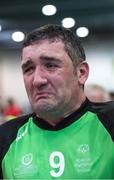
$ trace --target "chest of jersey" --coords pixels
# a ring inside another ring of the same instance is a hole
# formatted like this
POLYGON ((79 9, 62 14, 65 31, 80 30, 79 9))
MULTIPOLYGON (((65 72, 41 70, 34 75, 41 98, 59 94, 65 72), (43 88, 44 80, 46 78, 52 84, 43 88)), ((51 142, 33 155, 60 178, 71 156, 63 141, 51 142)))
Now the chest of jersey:
POLYGON ((100 122, 94 114, 90 113, 83 116, 83 117, 69 126, 63 129, 56 131, 50 131, 41 129, 35 125, 32 119, 25 125, 19 129, 17 136, 15 140, 11 145, 8 151, 3 160, 2 165, 3 170, 4 174, 4 178, 19 179, 69 179, 90 178, 88 179, 97 178, 113 178, 113 169, 114 163, 113 158, 114 160, 113 154, 114 150, 113 143, 108 133, 100 122), (10 161, 13 164, 9 164, 10 161), (108 153, 106 152, 108 148, 108 153))

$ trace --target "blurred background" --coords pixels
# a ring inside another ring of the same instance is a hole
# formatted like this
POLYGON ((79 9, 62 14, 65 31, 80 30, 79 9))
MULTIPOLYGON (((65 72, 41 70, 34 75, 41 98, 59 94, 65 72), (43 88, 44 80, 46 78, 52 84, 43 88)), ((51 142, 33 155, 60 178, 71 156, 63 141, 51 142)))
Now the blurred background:
MULTIPOLYGON (((10 0, 12 1, 5 0, 1 0, 0 3, 0 112, 2 119, 5 114, 4 109, 7 110, 7 107, 13 103, 19 108, 15 107, 13 110, 18 114, 13 113, 9 114, 15 117, 21 114, 30 112, 31 108, 25 91, 21 69, 21 47, 25 34, 33 29, 45 24, 61 24, 65 27, 72 29, 81 40, 85 50, 87 60, 89 64, 90 68, 90 74, 86 84, 96 84, 102 86, 111 96, 112 99, 114 95, 114 0, 46 0, 10 0)), ((11 119, 9 115, 6 119, 11 119)))

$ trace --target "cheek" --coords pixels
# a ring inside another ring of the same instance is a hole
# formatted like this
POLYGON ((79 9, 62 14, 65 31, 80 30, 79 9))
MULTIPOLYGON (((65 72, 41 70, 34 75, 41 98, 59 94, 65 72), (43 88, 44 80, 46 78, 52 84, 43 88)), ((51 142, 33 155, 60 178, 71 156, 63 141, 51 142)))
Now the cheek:
POLYGON ((72 94, 75 94, 79 86, 77 77, 76 76, 71 74, 72 75, 67 76, 66 81, 66 85, 65 83, 66 90, 69 96, 72 96, 72 94))
POLYGON ((67 88, 70 87, 74 86, 76 84, 77 80, 77 76, 72 72, 67 72, 64 77, 67 88))
POLYGON ((73 82, 76 77, 75 76, 72 70, 69 70, 69 68, 66 68, 65 70, 61 72, 56 76, 55 77, 55 81, 54 79, 55 83, 58 82, 64 87, 64 86, 68 86, 69 84, 69 86, 73 83, 75 82, 73 82))
POLYGON ((54 78, 54 82, 56 89, 59 93, 60 94, 64 96, 66 96, 71 95, 72 91, 74 91, 76 84, 74 77, 70 74, 71 75, 64 74, 66 75, 59 77, 61 78, 55 79, 54 78))
POLYGON ((26 77, 24 77, 24 82, 26 90, 28 94, 32 93, 32 90, 31 92, 32 88, 32 81, 26 77))
POLYGON ((50 82, 49 83, 49 87, 51 83, 51 89, 54 90, 56 97, 57 98, 58 98, 64 95, 66 87, 66 83, 64 77, 61 75, 57 75, 59 76, 54 76, 53 79, 52 77, 50 82))

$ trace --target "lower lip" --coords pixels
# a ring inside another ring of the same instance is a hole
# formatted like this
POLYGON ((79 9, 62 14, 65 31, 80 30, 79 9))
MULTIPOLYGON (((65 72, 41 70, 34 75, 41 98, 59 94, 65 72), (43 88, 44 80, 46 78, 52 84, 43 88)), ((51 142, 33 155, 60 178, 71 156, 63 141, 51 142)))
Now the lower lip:
POLYGON ((35 96, 39 99, 44 98, 46 98, 50 95, 47 93, 40 93, 42 94, 38 94, 35 96))

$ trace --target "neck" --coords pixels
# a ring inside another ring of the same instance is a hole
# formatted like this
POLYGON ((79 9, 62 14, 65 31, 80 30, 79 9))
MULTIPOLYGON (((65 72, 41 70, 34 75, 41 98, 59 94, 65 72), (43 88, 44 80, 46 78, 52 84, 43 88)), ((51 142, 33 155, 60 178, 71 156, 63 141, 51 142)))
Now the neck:
POLYGON ((81 101, 77 104, 76 104, 71 108, 69 108, 71 109, 64 112, 63 111, 61 112, 54 112, 48 113, 50 112, 44 113, 41 115, 38 114, 37 117, 44 119, 49 124, 52 126, 56 126, 56 125, 67 117, 74 112, 79 109, 84 102, 86 98, 85 95, 82 100, 81 98, 81 101))

